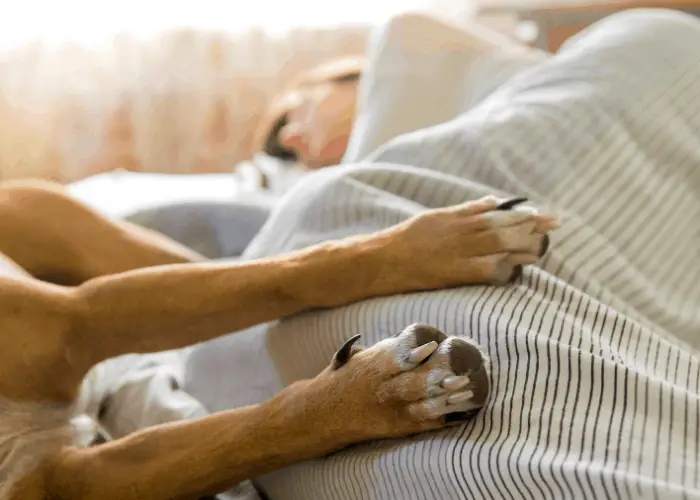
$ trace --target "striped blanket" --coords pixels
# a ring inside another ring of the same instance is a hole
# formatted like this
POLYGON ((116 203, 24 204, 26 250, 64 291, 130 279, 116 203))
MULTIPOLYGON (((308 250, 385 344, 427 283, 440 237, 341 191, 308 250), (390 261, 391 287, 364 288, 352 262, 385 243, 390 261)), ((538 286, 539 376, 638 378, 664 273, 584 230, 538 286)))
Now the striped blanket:
POLYGON ((341 341, 361 332, 366 343, 376 342, 419 320, 452 334, 473 337, 492 356, 492 392, 486 408, 472 421, 461 426, 412 438, 371 443, 275 472, 257 480, 271 498, 287 500, 488 499, 700 498, 700 51, 700 21, 669 11, 636 11, 613 16, 570 42, 561 53, 511 78, 472 109, 450 121, 398 137, 381 147, 365 162, 315 174, 294 188, 248 250, 247 258, 276 254, 324 240, 383 228, 429 207, 448 206, 489 193, 521 195, 561 216, 565 225, 551 235, 551 250, 539 266, 528 269, 512 287, 472 287, 375 299, 328 311, 314 312, 233 335, 198 348, 189 359, 187 389, 213 410, 261 401, 292 381, 319 373, 341 341))

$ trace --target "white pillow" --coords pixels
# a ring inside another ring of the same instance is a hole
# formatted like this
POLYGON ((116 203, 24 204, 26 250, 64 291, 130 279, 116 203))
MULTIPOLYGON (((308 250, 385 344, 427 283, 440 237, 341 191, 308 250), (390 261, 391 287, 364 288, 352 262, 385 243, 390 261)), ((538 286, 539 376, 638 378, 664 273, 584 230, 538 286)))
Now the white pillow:
POLYGON ((359 89, 357 115, 343 163, 354 163, 364 160, 380 146, 400 135, 449 121, 474 106, 511 77, 547 58, 548 54, 536 49, 527 47, 476 23, 464 28, 421 14, 406 14, 395 18, 385 27, 374 34, 368 57, 368 66, 362 77, 359 89))

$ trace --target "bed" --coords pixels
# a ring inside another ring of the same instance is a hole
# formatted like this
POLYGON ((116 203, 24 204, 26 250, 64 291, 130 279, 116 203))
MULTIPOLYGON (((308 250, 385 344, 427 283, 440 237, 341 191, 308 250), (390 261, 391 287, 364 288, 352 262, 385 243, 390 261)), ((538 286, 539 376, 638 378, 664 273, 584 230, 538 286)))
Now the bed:
MULTIPOLYGON (((242 258, 264 257, 324 240, 384 228, 428 207, 451 205, 489 193, 525 195, 565 218, 564 227, 552 234, 552 248, 539 267, 529 268, 514 285, 502 288, 470 287, 371 300, 328 311, 319 311, 260 326, 198 347, 189 355, 185 368, 185 388, 211 412, 262 401, 295 380, 313 376, 325 367, 337 345, 358 332, 369 345, 416 321, 427 322, 451 334, 473 337, 487 350, 493 361, 492 392, 485 410, 465 425, 408 439, 369 443, 255 479, 271 500, 335 499, 342 500, 505 498, 700 498, 700 286, 700 235, 697 222, 700 211, 700 161, 697 83, 700 79, 700 55, 684 48, 700 42, 700 23, 679 13, 638 11, 614 16, 569 42, 556 57, 504 62, 487 92, 451 93, 443 89, 469 88, 471 73, 452 70, 462 54, 452 52, 441 59, 412 60, 411 71, 431 70, 440 92, 425 90, 422 99, 453 99, 452 116, 402 134, 367 154, 366 161, 316 173, 297 184, 282 201, 244 253, 242 258)), ((372 61, 396 55, 396 45, 417 20, 406 19, 377 35, 372 61)), ((390 121, 392 111, 365 94, 365 110, 390 121)), ((405 73, 394 71, 395 80, 368 81, 363 85, 406 85, 405 73)), ((485 50, 486 61, 462 61, 466 69, 494 65, 493 54, 485 50)), ((361 121, 358 130, 371 130, 373 124, 361 121)))
MULTIPOLYGON (((506 287, 469 287, 371 300, 328 311, 318 311, 259 326, 197 347, 184 356, 183 388, 210 412, 261 402, 295 380, 314 376, 326 366, 338 345, 358 332, 369 345, 419 320, 453 334, 472 337, 486 349, 492 360, 492 392, 486 408, 473 420, 458 427, 406 439, 372 442, 254 479, 271 500, 335 499, 340 500, 519 498, 700 498, 700 253, 699 101, 700 55, 685 48, 700 43, 699 21, 677 13, 640 11, 614 16, 567 43, 555 58, 514 48, 496 51, 465 39, 443 54, 446 33, 440 30, 430 51, 425 37, 417 48, 410 34, 435 32, 435 26, 418 17, 398 18, 374 35, 370 70, 363 80, 361 110, 344 166, 306 176, 272 204, 269 217, 240 257, 248 260, 302 247, 323 240, 384 228, 428 207, 446 206, 489 193, 523 195, 563 217, 564 226, 551 235, 551 249, 540 266, 528 269, 514 285, 506 287), (414 113, 400 102, 414 96, 414 113)), ((222 183, 204 195, 229 199, 231 191, 222 183)), ((237 498, 252 498, 251 490, 234 492, 237 498)))

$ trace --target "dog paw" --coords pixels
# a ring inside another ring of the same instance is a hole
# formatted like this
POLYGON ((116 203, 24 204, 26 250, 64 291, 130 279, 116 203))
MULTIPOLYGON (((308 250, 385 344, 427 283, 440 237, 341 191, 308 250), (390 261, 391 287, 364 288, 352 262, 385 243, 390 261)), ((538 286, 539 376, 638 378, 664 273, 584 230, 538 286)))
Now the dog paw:
POLYGON ((408 434, 441 427, 466 420, 475 414, 485 403, 489 394, 488 365, 487 358, 477 346, 467 340, 448 336, 436 328, 422 324, 415 324, 408 327, 396 336, 384 340, 365 350, 354 345, 358 337, 353 337, 336 353, 331 368, 337 375, 346 375, 364 385, 363 389, 373 392, 371 396, 360 401, 367 407, 355 412, 363 414, 363 421, 380 435, 374 437, 388 437, 408 434))
POLYGON ((431 210, 409 219, 388 232, 393 238, 389 246, 391 258, 406 265, 412 271, 401 276, 410 278, 408 288, 396 287, 403 292, 409 289, 434 289, 475 284, 504 285, 519 277, 524 266, 537 264, 549 246, 548 233, 560 226, 560 222, 557 217, 524 205, 525 199, 501 200, 493 196, 455 206, 431 210), (423 255, 431 255, 430 259, 423 259, 423 255))
MULTIPOLYGON (((535 209, 523 206, 529 199, 521 197, 519 198, 514 198, 507 200, 496 207, 496 210, 501 211, 514 210, 518 211, 519 210, 528 213, 538 213, 535 209)), ((545 232, 541 236, 539 244, 537 247, 537 256, 541 258, 547 253, 550 243, 550 239, 548 234, 545 232)), ((541 232, 553 226, 544 225, 540 224, 538 228, 536 224, 536 228, 541 232)), ((522 266, 519 266, 521 271, 522 266)))
POLYGON ((485 404, 489 394, 490 384, 487 371, 489 365, 487 357, 481 351, 479 347, 461 338, 449 337, 442 342, 421 369, 428 370, 432 373, 454 373, 458 379, 449 375, 438 384, 436 391, 451 389, 455 386, 464 384, 463 389, 471 396, 457 403, 451 401, 450 413, 446 414, 446 423, 458 423, 469 419, 485 404))
POLYGON ((449 337, 438 329, 424 324, 415 324, 408 327, 396 337, 395 348, 405 360, 405 353, 409 348, 414 352, 427 352, 427 346, 437 345, 430 355, 415 367, 404 365, 408 370, 387 383, 382 389, 384 395, 386 391, 403 394, 404 400, 416 401, 407 409, 420 419, 428 419, 445 417, 447 423, 455 422, 467 419, 478 411, 485 403, 489 392, 488 359, 478 346, 462 338, 449 337))
POLYGON ((528 202, 527 198, 511 198, 499 204, 494 211, 484 215, 497 226, 505 229, 500 229, 505 245, 517 245, 527 241, 520 253, 511 254, 497 257, 497 263, 492 263, 493 269, 493 284, 500 285, 511 283, 522 275, 523 265, 530 264, 544 256, 550 247, 550 239, 547 231, 553 229, 558 225, 553 220, 549 221, 545 220, 536 221, 528 226, 524 224, 529 218, 538 213, 536 209, 522 204, 528 202), (502 233, 506 230, 508 234, 502 233))

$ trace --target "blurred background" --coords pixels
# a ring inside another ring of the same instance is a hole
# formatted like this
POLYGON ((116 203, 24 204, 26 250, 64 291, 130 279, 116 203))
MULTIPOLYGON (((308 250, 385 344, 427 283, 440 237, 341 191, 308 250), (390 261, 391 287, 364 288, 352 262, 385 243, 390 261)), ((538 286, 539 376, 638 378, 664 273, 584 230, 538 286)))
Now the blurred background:
POLYGON ((67 182, 114 169, 166 173, 228 172, 238 161, 250 158, 254 129, 270 98, 297 74, 321 62, 341 55, 363 53, 370 29, 395 14, 410 10, 428 11, 457 22, 473 18, 476 7, 470 0, 396 0, 336 2, 313 0, 257 0, 245 1, 207 0, 172 2, 140 0, 64 0, 50 3, 42 0, 18 1, 0 17, 0 179, 36 176, 67 182))
POLYGON ((569 37, 611 12, 629 7, 654 6, 677 8, 700 14, 700 0, 360 0, 330 2, 323 0, 206 0, 171 2, 155 0, 60 0, 23 0, 4 10, 0 19, 0 180, 27 177, 41 177, 66 183, 114 170, 168 174, 227 173, 259 151, 255 135, 272 100, 299 74, 324 62, 348 55, 363 54, 373 28, 406 11, 426 12, 457 25, 478 22, 509 36, 552 53, 569 37))

